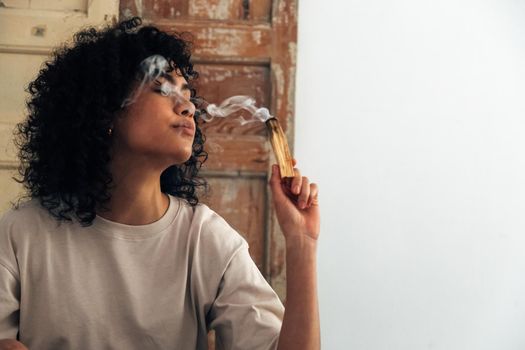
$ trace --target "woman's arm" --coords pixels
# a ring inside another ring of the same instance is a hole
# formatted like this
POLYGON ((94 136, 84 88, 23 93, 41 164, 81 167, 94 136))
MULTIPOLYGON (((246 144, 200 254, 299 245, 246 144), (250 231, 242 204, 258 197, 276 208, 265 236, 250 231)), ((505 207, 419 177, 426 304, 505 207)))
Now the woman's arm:
POLYGON ((316 184, 310 184, 307 177, 301 177, 299 170, 290 185, 286 184, 281 180, 278 167, 273 165, 270 183, 277 217, 286 241, 286 263, 287 293, 284 317, 279 339, 278 348, 289 350, 298 349, 307 350, 320 348, 320 328, 317 293, 316 259, 317 241, 320 229, 320 218, 317 198, 318 190, 316 184), (290 192, 287 186, 291 188, 290 192))

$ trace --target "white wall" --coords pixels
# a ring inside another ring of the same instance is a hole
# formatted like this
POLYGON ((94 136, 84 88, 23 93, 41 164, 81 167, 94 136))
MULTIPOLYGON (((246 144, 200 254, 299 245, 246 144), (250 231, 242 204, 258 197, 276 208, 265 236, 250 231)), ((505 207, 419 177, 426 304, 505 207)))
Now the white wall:
POLYGON ((319 250, 319 282, 323 348, 327 349, 444 350, 525 349, 525 1, 519 0, 334 0, 312 1, 306 0, 299 3, 299 43, 296 100, 296 135, 295 154, 302 172, 320 184, 322 212, 322 233, 319 250))

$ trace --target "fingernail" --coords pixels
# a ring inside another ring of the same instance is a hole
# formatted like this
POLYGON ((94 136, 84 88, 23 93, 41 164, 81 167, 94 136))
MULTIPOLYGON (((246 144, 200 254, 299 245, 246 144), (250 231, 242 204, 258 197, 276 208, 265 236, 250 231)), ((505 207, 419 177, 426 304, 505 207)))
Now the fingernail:
POLYGON ((299 194, 300 189, 299 186, 295 186, 293 189, 293 190, 295 194, 299 194))
POLYGON ((304 209, 306 207, 306 203, 303 201, 299 201, 299 205, 300 209, 304 209))

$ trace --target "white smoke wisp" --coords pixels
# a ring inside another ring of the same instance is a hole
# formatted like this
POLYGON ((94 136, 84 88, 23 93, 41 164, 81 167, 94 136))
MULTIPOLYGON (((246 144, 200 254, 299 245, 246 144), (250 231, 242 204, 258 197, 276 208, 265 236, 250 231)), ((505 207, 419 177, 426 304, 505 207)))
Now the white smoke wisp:
POLYGON ((248 119, 241 117, 238 118, 242 126, 243 125, 254 122, 265 122, 272 117, 268 109, 264 107, 257 107, 255 103, 255 99, 251 97, 242 95, 236 95, 228 98, 218 105, 209 103, 206 101, 201 99, 197 99, 197 103, 205 113, 200 114, 200 118, 207 122, 209 122, 215 118, 225 118, 236 112, 243 110, 249 113, 248 119))
MULTIPOLYGON (((241 95, 236 95, 228 98, 218 105, 210 103, 203 99, 199 98, 192 98, 191 101, 194 109, 196 104, 201 111, 199 117, 206 122, 209 122, 215 118, 225 118, 239 111, 244 111, 248 112, 248 117, 239 116, 237 120, 240 122, 241 126, 249 123, 258 122, 264 123, 272 117, 268 109, 264 107, 257 107, 255 99, 253 97, 241 95)), ((176 103, 181 103, 188 100, 182 95, 179 87, 175 86, 165 79, 158 79, 167 76, 170 66, 166 58, 160 55, 153 55, 143 60, 140 64, 139 73, 142 77, 140 83, 121 104, 122 108, 133 104, 144 90, 146 88, 150 86, 151 82, 158 82, 158 91, 164 96, 172 97, 176 103)))
POLYGON ((121 109, 135 102, 138 97, 144 89, 145 85, 157 79, 163 75, 167 73, 167 69, 169 66, 168 62, 163 56, 159 55, 152 55, 143 60, 140 64, 139 70, 142 75, 142 80, 138 87, 134 89, 128 97, 121 103, 121 109))
POLYGON ((195 113, 195 106, 193 102, 185 96, 181 90, 182 86, 177 86, 172 83, 173 79, 169 73, 170 66, 167 60, 162 55, 152 55, 142 61, 139 68, 139 74, 143 75, 140 83, 121 104, 121 109, 136 102, 137 98, 142 94, 145 89, 153 87, 154 91, 159 92, 162 96, 171 98, 175 105, 182 104, 186 105, 187 110, 189 114, 194 115, 195 113))

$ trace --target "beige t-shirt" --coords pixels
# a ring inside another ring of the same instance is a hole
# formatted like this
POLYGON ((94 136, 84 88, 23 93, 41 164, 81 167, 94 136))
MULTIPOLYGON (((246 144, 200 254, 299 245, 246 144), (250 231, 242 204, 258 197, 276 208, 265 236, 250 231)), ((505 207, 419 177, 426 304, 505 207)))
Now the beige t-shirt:
POLYGON ((124 225, 97 217, 92 226, 83 227, 76 223, 58 223, 34 199, 17 210, 8 211, 0 221, 0 338, 16 338, 18 331, 20 341, 32 350, 89 349, 99 350, 108 349, 207 349, 207 330, 215 329, 218 349, 275 349, 278 340, 284 309, 276 294, 267 283, 249 255, 247 242, 218 215, 202 203, 193 209, 185 200, 170 196, 170 205, 163 217, 151 224, 139 226, 124 225))

